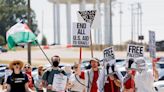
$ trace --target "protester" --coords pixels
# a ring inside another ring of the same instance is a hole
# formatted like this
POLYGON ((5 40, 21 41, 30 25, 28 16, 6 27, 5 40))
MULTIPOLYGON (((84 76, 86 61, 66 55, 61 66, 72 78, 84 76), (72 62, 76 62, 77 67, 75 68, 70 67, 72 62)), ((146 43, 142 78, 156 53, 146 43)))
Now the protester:
POLYGON ((126 64, 127 64, 126 68, 127 72, 127 74, 126 74, 124 79, 123 82, 123 92, 135 92, 135 85, 134 78, 136 71, 135 70, 136 66, 135 61, 133 58, 129 58, 131 59, 128 59, 126 64))
MULTIPOLYGON (((155 92, 153 85, 155 79, 156 80, 159 78, 156 76, 154 79, 153 74, 153 73, 149 71, 148 71, 147 67, 146 62, 142 56, 141 58, 137 58, 136 61, 137 66, 137 70, 134 80, 135 80, 136 92, 155 92)), ((159 75, 158 74, 157 71, 155 75, 159 75)), ((155 66, 152 67, 156 70, 155 66)))
POLYGON ((72 72, 71 66, 65 66, 60 69, 64 70, 68 78, 71 76, 72 72))
POLYGON ((8 75, 7 82, 7 92, 30 92, 28 88, 28 78, 26 74, 23 74, 21 70, 23 66, 23 62, 19 60, 16 60, 14 61, 9 64, 9 68, 13 71, 11 75, 9 77, 8 75))
POLYGON ((41 65, 39 66, 38 67, 38 73, 34 78, 34 85, 36 89, 36 92, 43 92, 43 88, 40 88, 40 85, 42 81, 42 77, 44 70, 42 65, 41 65))
POLYGON ((121 77, 120 72, 116 70, 115 61, 116 60, 113 60, 111 61, 106 64, 105 65, 103 68, 102 72, 100 74, 98 81, 97 80, 99 92, 120 92, 121 82, 121 77))
POLYGON ((12 74, 12 70, 10 70, 8 66, 6 66, 4 79, 3 84, 2 90, 3 88, 3 90, 7 88, 7 84, 6 84, 8 76, 10 76, 12 74))
POLYGON ((79 64, 75 63, 72 68, 73 68, 73 74, 70 76, 69 81, 69 85, 70 83, 69 87, 71 92, 84 92, 84 90, 86 86, 85 87, 85 82, 82 78, 81 80, 78 73, 78 68, 80 68, 79 64))
POLYGON ((127 70, 127 74, 126 74, 124 79, 123 84, 124 87, 123 92, 135 92, 135 81, 134 83, 135 70, 127 70))
MULTIPOLYGON (((42 79, 42 82, 40 86, 42 87, 42 86, 46 87, 47 91, 48 92, 57 92, 52 89, 53 87, 53 80, 55 80, 54 77, 54 75, 59 75, 66 76, 66 73, 58 67, 60 62, 60 57, 56 55, 51 58, 52 64, 53 66, 44 72, 42 79)), ((65 86, 64 84, 63 86, 65 86)))
POLYGON ((28 86, 31 90, 34 90, 34 80, 32 74, 32 68, 30 64, 25 64, 24 69, 25 74, 28 76, 28 81, 29 79, 28 86))
POLYGON ((91 68, 91 69, 84 71, 83 70, 80 74, 79 72, 80 76, 80 78, 85 80, 85 86, 86 84, 85 91, 86 92, 98 92, 98 87, 97 82, 99 75, 101 71, 99 68, 99 64, 100 66, 99 61, 97 58, 93 58, 90 60, 91 68))

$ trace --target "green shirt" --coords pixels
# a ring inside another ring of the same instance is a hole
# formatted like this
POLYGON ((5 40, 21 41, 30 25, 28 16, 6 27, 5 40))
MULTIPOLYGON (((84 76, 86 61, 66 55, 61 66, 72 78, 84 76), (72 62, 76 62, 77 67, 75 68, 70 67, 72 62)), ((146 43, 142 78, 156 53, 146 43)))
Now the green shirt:
POLYGON ((56 70, 52 69, 50 69, 46 71, 43 75, 42 79, 47 82, 47 83, 52 85, 53 80, 54 76, 54 74, 60 74, 61 73, 65 75, 67 74, 63 71, 65 70, 58 69, 56 70))
MULTIPOLYGON (((54 74, 60 74, 61 73, 65 75, 67 74, 63 71, 65 70, 58 69, 54 70, 55 69, 50 69, 46 71, 45 72, 43 75, 42 79, 48 83, 49 86, 49 84, 52 85, 53 83, 54 74)), ((47 92, 54 92, 56 91, 47 90, 47 92)))

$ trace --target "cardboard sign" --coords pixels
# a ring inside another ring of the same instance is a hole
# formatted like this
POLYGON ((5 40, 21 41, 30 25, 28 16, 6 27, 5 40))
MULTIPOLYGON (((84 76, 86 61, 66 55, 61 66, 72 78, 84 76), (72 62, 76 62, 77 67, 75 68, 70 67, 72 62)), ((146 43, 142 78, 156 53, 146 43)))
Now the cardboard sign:
POLYGON ((83 19, 83 20, 91 25, 92 25, 94 19, 96 14, 96 10, 92 10, 88 11, 78 11, 78 15, 79 13, 80 15, 83 19))
POLYGON ((65 89, 67 81, 67 76, 62 75, 58 74, 54 74, 53 82, 52 89, 54 91, 61 92, 65 92, 65 89))
POLYGON ((155 32, 151 31, 149 31, 149 47, 150 57, 155 58, 156 58, 156 45, 155 36, 155 32))
POLYGON ((73 32, 71 33, 73 33, 72 37, 73 35, 72 40, 72 46, 75 47, 89 47, 90 45, 90 24, 88 23, 73 23, 73 32))
POLYGON ((109 47, 103 50, 104 56, 104 61, 106 61, 107 62, 112 60, 115 59, 114 51, 113 47, 109 47))
POLYGON ((144 46, 138 45, 128 44, 127 55, 128 58, 133 58, 144 57, 144 46))

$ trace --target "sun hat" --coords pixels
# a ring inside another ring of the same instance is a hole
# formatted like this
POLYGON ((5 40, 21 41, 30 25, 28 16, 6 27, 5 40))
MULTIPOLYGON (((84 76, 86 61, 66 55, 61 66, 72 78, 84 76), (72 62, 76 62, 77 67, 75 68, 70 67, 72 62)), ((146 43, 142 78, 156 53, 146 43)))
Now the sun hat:
POLYGON ((20 68, 22 69, 22 68, 24 64, 22 61, 18 60, 16 60, 12 61, 9 65, 9 69, 13 69, 13 65, 15 64, 19 64, 20 68))

